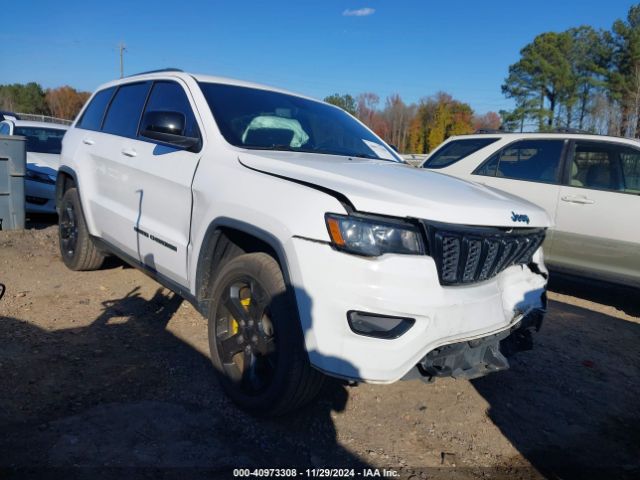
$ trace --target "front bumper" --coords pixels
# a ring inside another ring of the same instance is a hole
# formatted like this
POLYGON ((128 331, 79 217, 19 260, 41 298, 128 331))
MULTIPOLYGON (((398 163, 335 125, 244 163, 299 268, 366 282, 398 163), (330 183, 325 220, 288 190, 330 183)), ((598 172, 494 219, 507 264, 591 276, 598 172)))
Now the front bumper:
POLYGON ((413 379, 418 378, 430 382, 436 377, 447 377, 467 379, 474 379, 488 374, 509 368, 508 357, 518 352, 533 349, 532 332, 540 329, 545 311, 541 309, 534 309, 526 314, 514 325, 510 328, 501 332, 474 340, 454 343, 437 348, 428 353, 403 379, 413 379))
POLYGON ((28 213, 37 213, 52 214, 56 213, 55 196, 55 185, 25 179, 25 208, 28 213))
MULTIPOLYGON (((441 346, 478 339, 509 330, 521 320, 524 313, 543 309, 546 277, 525 266, 512 266, 490 280, 472 285, 449 287, 440 285, 434 260, 427 256, 387 255, 376 258, 363 258, 334 250, 329 245, 296 237, 292 239, 291 274, 307 349, 312 365, 327 374, 343 378, 374 383, 390 383, 400 379, 416 366, 428 353, 441 346), (399 338, 379 339, 356 334, 349 327, 346 313, 353 310, 397 317, 415 318, 415 324, 399 338)), ((533 259, 544 272, 541 253, 537 253, 533 259)))

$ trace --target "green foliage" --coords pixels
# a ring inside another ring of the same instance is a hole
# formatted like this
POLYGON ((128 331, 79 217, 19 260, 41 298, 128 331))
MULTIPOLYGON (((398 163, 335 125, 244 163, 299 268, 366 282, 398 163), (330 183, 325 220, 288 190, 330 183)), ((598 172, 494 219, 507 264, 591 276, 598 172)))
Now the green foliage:
POLYGON ((527 121, 534 122, 540 131, 557 127, 576 127, 580 129, 593 130, 597 124, 601 130, 606 124, 606 133, 615 133, 623 135, 640 136, 640 4, 630 7, 626 20, 617 20, 610 31, 600 31, 585 25, 562 32, 546 32, 535 37, 533 41, 522 49, 520 59, 509 67, 508 75, 502 87, 503 94, 515 102, 515 110, 501 112, 504 128, 515 130, 525 128, 527 121))
POLYGON ((337 93, 326 97, 325 97, 324 101, 337 106, 354 116, 357 114, 357 104, 355 98, 349 94, 345 94, 341 95, 337 93))
POLYGON ((49 111, 45 99, 45 93, 40 85, 34 82, 23 84, 0 85, 0 106, 2 109, 17 112, 48 115, 49 111))

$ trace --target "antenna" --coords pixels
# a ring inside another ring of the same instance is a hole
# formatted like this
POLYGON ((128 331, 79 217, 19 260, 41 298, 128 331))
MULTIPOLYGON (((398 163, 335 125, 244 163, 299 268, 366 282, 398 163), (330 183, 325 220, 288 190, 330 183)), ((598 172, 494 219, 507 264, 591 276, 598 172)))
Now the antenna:
POLYGON ((126 50, 126 45, 122 42, 120 42, 119 46, 120 68, 120 78, 124 78, 124 53, 126 50))

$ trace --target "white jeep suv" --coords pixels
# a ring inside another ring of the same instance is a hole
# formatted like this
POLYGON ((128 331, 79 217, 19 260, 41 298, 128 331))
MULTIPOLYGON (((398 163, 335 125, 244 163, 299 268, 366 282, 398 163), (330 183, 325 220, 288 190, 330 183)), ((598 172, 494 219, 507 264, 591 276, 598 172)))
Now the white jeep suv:
POLYGON ((388 383, 404 378, 448 376, 471 378, 509 367, 505 355, 531 346, 531 330, 539 328, 545 306, 546 271, 540 246, 550 221, 542 208, 495 190, 406 165, 389 146, 357 120, 333 105, 261 85, 170 70, 142 74, 105 84, 92 97, 65 136, 57 186, 61 256, 68 267, 75 270, 97 269, 107 253, 118 255, 192 302, 208 320, 211 358, 225 391, 242 407, 258 414, 281 414, 310 400, 318 392, 325 374, 349 380, 388 383))

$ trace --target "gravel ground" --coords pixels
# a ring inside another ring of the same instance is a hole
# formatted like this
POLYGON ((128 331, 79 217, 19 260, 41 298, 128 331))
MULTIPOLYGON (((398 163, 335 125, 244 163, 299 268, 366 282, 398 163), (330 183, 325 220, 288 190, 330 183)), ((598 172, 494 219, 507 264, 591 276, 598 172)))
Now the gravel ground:
POLYGON ((549 312, 533 349, 514 358, 510 370, 472 381, 442 379, 430 385, 415 380, 387 386, 347 386, 332 381, 315 404, 284 418, 257 421, 229 403, 215 382, 209 360, 205 321, 192 306, 136 270, 113 260, 101 271, 77 273, 66 270, 57 253, 57 227, 35 224, 24 232, 0 232, 0 281, 8 288, 0 304, 0 477, 113 478, 232 478, 232 467, 341 467, 394 469, 402 478, 637 478, 640 473, 640 296, 638 292, 553 278, 549 312))

